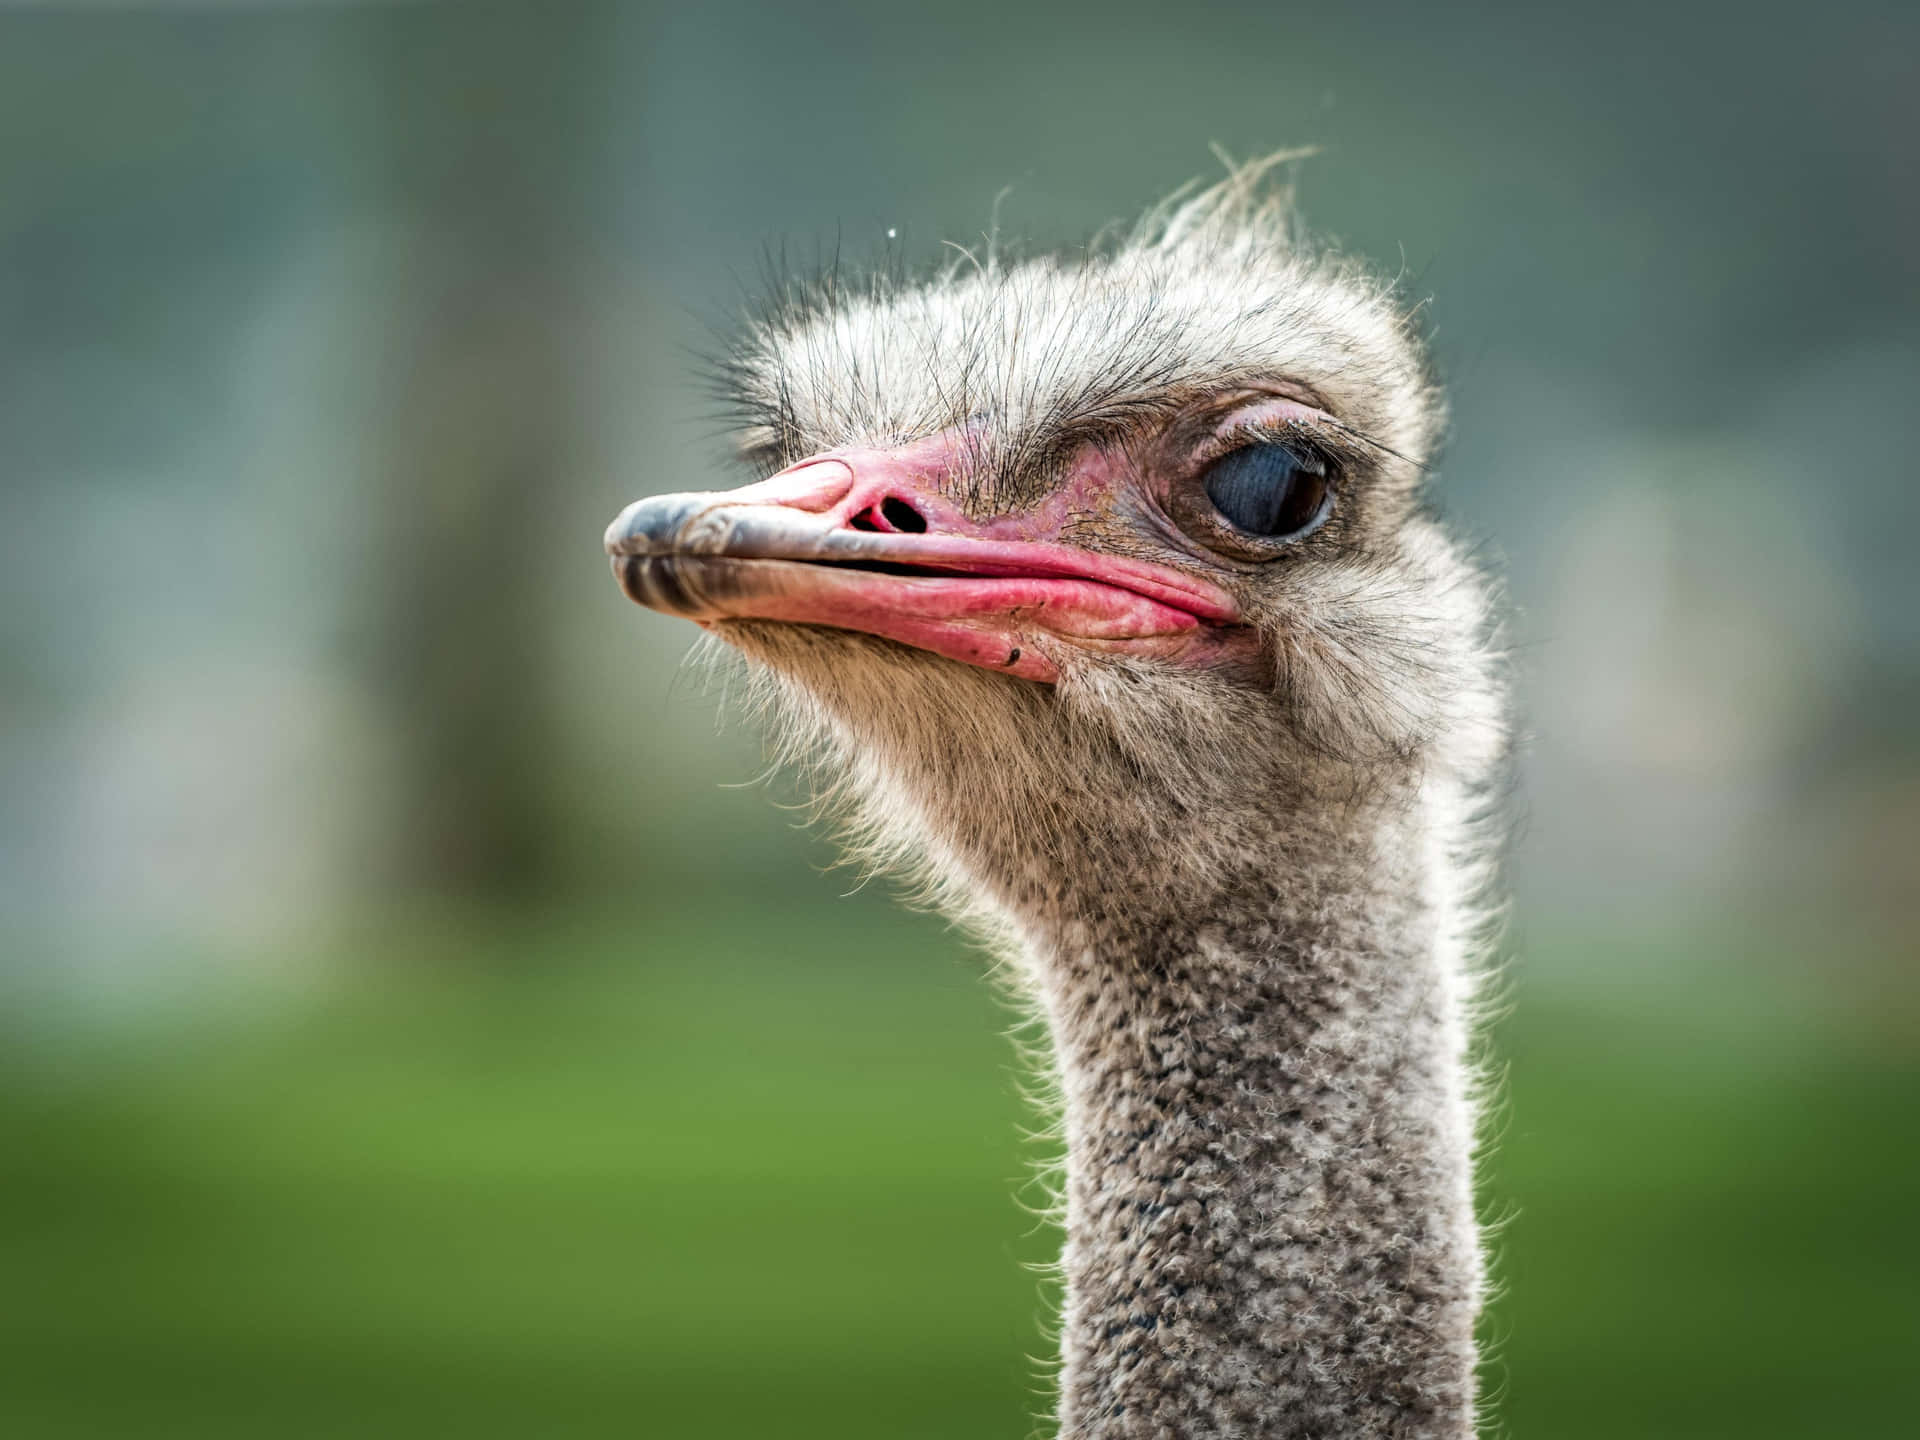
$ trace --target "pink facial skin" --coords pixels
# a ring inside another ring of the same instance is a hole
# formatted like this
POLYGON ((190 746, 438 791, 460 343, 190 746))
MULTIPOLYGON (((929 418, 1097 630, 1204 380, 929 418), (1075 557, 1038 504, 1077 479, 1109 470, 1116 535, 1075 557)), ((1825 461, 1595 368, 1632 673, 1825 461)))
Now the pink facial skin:
POLYGON ((1244 661, 1256 647, 1231 594, 1192 574, 1147 561, 1092 551, 1065 541, 1076 523, 1113 505, 1114 473, 1105 457, 1090 454, 1061 489, 1033 509, 975 521, 946 497, 942 484, 956 465, 955 438, 940 436, 891 450, 846 450, 811 459, 763 482, 729 492, 656 496, 628 506, 607 530, 606 543, 617 578, 636 602, 701 623, 750 618, 824 626, 880 636, 958 661, 1045 683, 1058 679, 1060 646, 1206 665, 1244 661))

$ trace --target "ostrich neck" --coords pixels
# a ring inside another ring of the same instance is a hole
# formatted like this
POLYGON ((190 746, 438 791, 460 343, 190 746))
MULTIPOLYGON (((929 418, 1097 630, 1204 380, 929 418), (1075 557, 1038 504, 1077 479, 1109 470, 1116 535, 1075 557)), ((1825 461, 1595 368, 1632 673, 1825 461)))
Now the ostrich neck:
POLYGON ((1067 1231, 1060 1404, 1062 1440, 1162 1437, 1450 1437, 1471 1435, 1479 1255, 1470 1199, 1470 1121, 1461 1058, 1463 1026, 1444 936, 1452 919, 1433 844, 1404 809, 1346 836, 1269 846, 1241 877, 1176 910, 1142 913, 1136 891, 1125 901, 1068 892, 1041 924, 1029 926, 1034 973, 1051 1025, 1065 1101, 1067 1231))

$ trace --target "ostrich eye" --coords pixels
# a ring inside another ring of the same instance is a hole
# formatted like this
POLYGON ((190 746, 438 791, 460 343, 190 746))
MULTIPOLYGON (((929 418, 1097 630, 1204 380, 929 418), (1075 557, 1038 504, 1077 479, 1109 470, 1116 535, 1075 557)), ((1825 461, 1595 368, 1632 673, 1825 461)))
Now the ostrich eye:
POLYGON ((1242 532, 1268 538, 1286 538, 1306 533, 1317 526, 1327 513, 1328 485, 1323 466, 1281 445, 1269 443, 1250 446, 1230 453, 1214 463, 1203 475, 1206 494, 1218 512, 1242 532))

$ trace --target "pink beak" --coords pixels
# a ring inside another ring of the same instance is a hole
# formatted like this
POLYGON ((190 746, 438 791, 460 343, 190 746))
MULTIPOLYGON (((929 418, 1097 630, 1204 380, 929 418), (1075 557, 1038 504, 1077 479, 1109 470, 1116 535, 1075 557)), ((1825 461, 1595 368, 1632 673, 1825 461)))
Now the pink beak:
POLYGON ((1038 681, 1057 680, 1059 647, 1202 660, 1215 653, 1242 650, 1246 636, 1234 598, 1213 584, 1166 566, 1094 552, 1052 540, 1071 506, 975 522, 939 489, 943 452, 929 442, 897 451, 842 452, 807 461, 758 484, 727 492, 660 495, 629 505, 606 531, 605 544, 622 589, 637 603, 701 623, 751 619, 815 625, 876 635, 959 661, 1038 681))

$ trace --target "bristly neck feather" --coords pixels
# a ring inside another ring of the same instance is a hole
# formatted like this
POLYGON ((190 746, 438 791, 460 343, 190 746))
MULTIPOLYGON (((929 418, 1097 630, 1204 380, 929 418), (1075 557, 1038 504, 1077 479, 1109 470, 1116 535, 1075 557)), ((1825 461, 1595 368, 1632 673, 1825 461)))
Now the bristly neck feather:
POLYGON ((998 935, 1051 1034, 1067 1144, 1060 1432, 1064 1440, 1412 1437, 1463 1440, 1471 1434, 1480 1259, 1473 1214, 1459 859, 1470 773, 1425 751, 1300 751, 1297 723, 1226 687, 1094 671, 1051 690, 789 629, 755 628, 728 637, 755 658, 793 744, 812 743, 844 790, 873 862, 917 862, 937 902, 998 935))
POLYGON ((1407 812, 1372 808, 1359 833, 1279 847, 1231 888, 1231 901, 1143 926, 1130 906, 1113 913, 1083 894, 1029 933, 1031 971, 1055 1040, 1067 1142, 1065 1283, 1060 1415, 1065 1440, 1129 1437, 1466 1437, 1472 1433, 1474 1344, 1481 1267, 1470 1198, 1470 1122, 1464 1084, 1460 1003, 1440 952, 1446 917, 1421 871, 1433 853, 1407 812))

